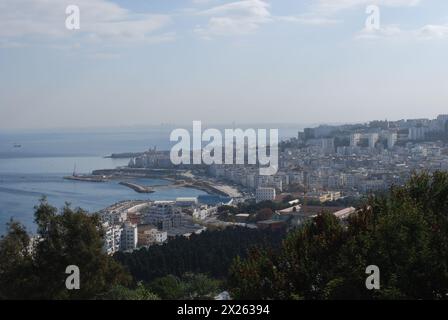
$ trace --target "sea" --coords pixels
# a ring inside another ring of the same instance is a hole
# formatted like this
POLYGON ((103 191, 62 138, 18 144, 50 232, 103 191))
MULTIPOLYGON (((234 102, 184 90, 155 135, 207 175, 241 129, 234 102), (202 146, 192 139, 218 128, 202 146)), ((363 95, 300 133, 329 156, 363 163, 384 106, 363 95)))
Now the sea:
MULTIPOLYGON (((168 181, 156 179, 138 179, 134 181, 142 185, 155 186, 155 193, 140 194, 129 188, 118 184, 118 180, 101 183, 66 180, 62 177, 72 174, 74 170, 79 174, 91 173, 94 169, 110 169, 127 165, 130 159, 114 159, 105 157, 113 153, 130 152, 139 152, 155 147, 161 150, 168 150, 172 144, 169 140, 169 135, 172 129, 170 126, 160 126, 139 128, 95 128, 79 130, 19 130, 0 131, 0 235, 5 234, 7 223, 12 219, 23 224, 30 233, 35 233, 34 208, 42 197, 46 197, 49 203, 58 208, 62 208, 67 202, 73 207, 80 207, 90 212, 94 212, 120 201, 125 200, 173 200, 178 197, 198 197, 199 201, 206 203, 213 203, 230 200, 225 198, 207 194, 203 191, 171 185, 168 181)), ((297 129, 291 127, 290 131, 284 130, 282 137, 295 136, 297 129)))

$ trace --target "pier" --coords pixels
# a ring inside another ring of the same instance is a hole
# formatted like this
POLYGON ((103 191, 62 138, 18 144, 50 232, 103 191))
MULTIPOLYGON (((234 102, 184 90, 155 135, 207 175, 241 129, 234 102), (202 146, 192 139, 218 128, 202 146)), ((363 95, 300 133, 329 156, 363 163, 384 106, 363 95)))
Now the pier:
POLYGON ((70 176, 67 176, 63 177, 64 179, 69 180, 81 181, 88 182, 104 182, 108 180, 107 178, 102 176, 88 175, 74 175, 70 176))
POLYGON ((123 185, 130 188, 139 193, 151 193, 155 192, 152 187, 144 186, 133 183, 127 182, 122 182, 124 181, 118 183, 121 185, 123 185))

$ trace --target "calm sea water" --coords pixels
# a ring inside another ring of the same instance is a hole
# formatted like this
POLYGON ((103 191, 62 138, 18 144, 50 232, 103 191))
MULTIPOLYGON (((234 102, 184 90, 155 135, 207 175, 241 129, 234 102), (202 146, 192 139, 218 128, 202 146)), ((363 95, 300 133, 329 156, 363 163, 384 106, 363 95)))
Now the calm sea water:
MULTIPOLYGON (((184 196, 200 196, 206 194, 201 191, 189 188, 167 187, 156 187, 156 192, 149 194, 140 194, 124 186, 120 185, 115 181, 100 183, 64 180, 62 176, 70 174, 74 163, 80 168, 79 172, 88 172, 96 168, 113 168, 126 162, 96 157, 59 157, 55 158, 16 158, 0 159, 0 234, 4 233, 6 223, 12 218, 23 223, 31 232, 35 231, 33 220, 33 208, 44 194, 50 203, 59 208, 63 206, 65 202, 69 202, 75 207, 80 207, 92 212, 108 206, 118 201, 134 199, 169 200, 184 196)), ((138 183, 146 185, 169 185, 168 181, 153 179, 136 179, 138 183)))
MULTIPOLYGON (((47 196, 50 203, 59 208, 63 206, 65 202, 70 202, 75 207, 81 207, 92 212, 108 206, 118 201, 129 199, 150 199, 154 200, 171 199, 181 196, 195 196, 204 195, 204 192, 188 188, 157 188, 155 193, 147 194, 140 194, 114 181, 103 183, 94 183, 64 180, 63 176, 72 174, 75 164, 77 173, 90 173, 93 169, 113 168, 127 164, 128 159, 111 159, 103 157, 112 153, 142 151, 154 146, 161 148, 169 148, 169 129, 158 128, 143 130, 116 130, 112 131, 104 130, 89 132, 7 132, 0 133, 0 234, 4 234, 6 223, 12 218, 23 223, 32 232, 36 230, 33 220, 34 207, 43 195, 47 196), (20 144, 22 148, 15 148, 13 144, 20 144)), ((160 185, 168 182, 147 179, 138 183, 150 185, 160 185)))
MULTIPOLYGON (((150 128, 114 129, 106 129, 75 131, 0 132, 0 234, 4 234, 6 223, 12 218, 23 223, 32 232, 36 229, 33 220, 34 207, 41 197, 45 195, 50 203, 59 208, 63 206, 65 202, 70 202, 75 207, 81 207, 91 212, 101 209, 121 200, 139 199, 168 200, 183 196, 189 197, 199 196, 201 201, 210 203, 221 200, 207 195, 202 191, 189 188, 169 187, 155 188, 156 192, 149 194, 140 194, 114 181, 103 183, 94 183, 64 180, 62 176, 71 175, 76 164, 76 173, 89 173, 93 170, 98 169, 116 168, 127 164, 128 159, 114 159, 104 158, 105 155, 122 152, 139 152, 155 146, 159 149, 169 150, 170 146, 169 136, 172 128, 164 126, 150 128), (13 147, 20 143, 20 148, 13 147)), ((152 185, 168 184, 162 180, 146 179, 137 181, 141 184, 152 185)), ((281 132, 280 137, 295 136, 296 128, 281 132)))

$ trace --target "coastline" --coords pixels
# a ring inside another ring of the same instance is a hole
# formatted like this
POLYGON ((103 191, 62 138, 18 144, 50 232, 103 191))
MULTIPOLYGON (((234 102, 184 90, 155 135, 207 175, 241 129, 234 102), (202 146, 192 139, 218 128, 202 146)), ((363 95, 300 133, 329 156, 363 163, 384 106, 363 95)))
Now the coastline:
POLYGON ((241 195, 238 189, 228 185, 222 184, 207 180, 201 177, 186 174, 186 172, 172 169, 145 169, 121 167, 122 168, 110 169, 105 169, 93 170, 91 175, 84 176, 85 181, 89 181, 98 177, 102 177, 105 181, 112 180, 122 180, 140 178, 145 178, 160 179, 170 181, 176 186, 181 187, 191 188, 203 191, 209 194, 222 196, 231 198, 240 197, 241 195))

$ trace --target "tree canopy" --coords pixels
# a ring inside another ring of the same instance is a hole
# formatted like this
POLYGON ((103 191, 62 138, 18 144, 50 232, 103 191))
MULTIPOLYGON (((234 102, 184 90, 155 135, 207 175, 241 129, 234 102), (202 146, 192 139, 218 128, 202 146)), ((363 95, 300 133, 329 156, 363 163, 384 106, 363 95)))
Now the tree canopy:
POLYGON ((205 231, 199 234, 193 234, 189 238, 178 237, 163 245, 146 248, 142 248, 131 253, 118 252, 114 256, 130 273, 136 281, 143 281, 148 283, 157 278, 169 275, 180 277, 187 273, 203 273, 215 278, 222 279, 226 278, 229 267, 236 256, 245 257, 249 249, 253 247, 278 247, 286 233, 279 231, 266 231, 241 227, 229 227, 219 231, 205 231))
POLYGON ((433 174, 424 173, 414 175, 404 187, 392 187, 389 193, 373 197, 356 213, 350 216, 345 225, 332 215, 323 213, 288 235, 279 252, 260 249, 255 250, 245 259, 238 258, 231 267, 229 281, 231 292, 235 298, 250 299, 448 299, 448 172, 437 172, 433 174), (380 270, 380 290, 367 290, 365 284, 367 275, 366 267, 370 265, 377 265, 380 270))
POLYGON ((8 232, 0 241, 0 298, 5 299, 90 299, 116 285, 129 283, 130 277, 116 261, 103 252, 103 232, 99 216, 89 214, 81 209, 72 209, 67 204, 60 212, 43 198, 35 211, 35 222, 37 226, 37 233, 32 242, 23 225, 12 221, 8 226, 8 232), (80 290, 68 290, 65 283, 68 276, 66 269, 70 264, 78 267, 80 271, 80 290))

